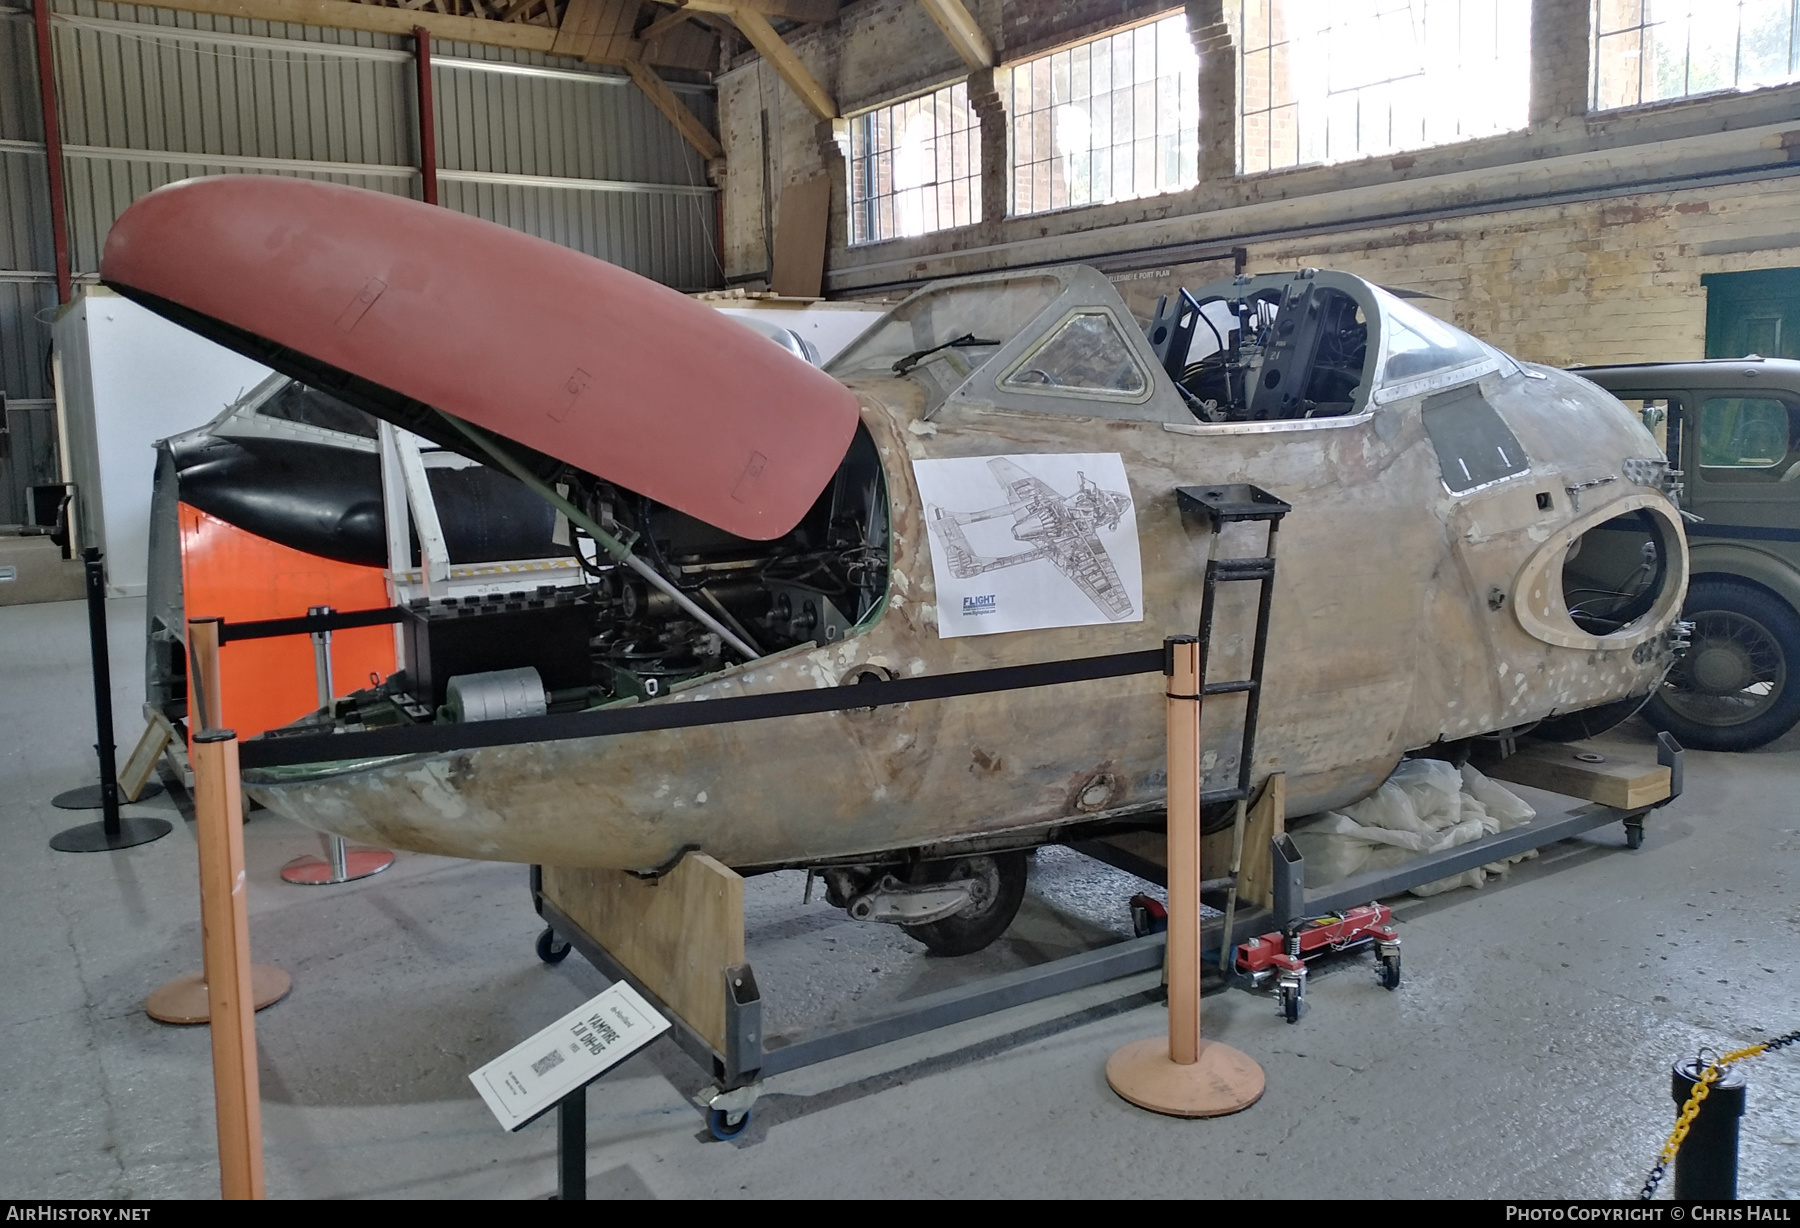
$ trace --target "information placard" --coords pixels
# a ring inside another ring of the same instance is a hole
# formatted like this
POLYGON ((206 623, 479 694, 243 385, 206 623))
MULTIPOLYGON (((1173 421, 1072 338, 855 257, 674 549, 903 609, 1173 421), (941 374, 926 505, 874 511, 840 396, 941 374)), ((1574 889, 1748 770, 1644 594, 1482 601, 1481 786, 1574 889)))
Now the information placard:
POLYGON ((609 1069, 668 1029, 671 1024, 628 985, 620 982, 468 1076, 501 1125, 511 1132, 526 1124, 570 1092, 609 1069))

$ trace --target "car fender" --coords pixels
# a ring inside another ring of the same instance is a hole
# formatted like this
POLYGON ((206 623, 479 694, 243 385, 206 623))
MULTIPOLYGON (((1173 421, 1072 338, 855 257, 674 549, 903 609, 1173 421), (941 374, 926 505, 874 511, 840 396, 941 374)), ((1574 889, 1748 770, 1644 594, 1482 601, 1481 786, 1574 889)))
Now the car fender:
POLYGON ((1791 565, 1775 556, 1743 543, 1695 541, 1690 539, 1691 583, 1706 579, 1747 581, 1773 593, 1795 610, 1800 611, 1800 573, 1791 565))

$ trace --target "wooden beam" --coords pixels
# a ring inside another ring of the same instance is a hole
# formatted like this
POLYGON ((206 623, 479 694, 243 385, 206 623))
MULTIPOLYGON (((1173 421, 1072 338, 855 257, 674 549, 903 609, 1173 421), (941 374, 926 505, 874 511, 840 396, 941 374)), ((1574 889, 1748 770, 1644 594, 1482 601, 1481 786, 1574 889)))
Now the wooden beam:
POLYGON ((696 11, 734 15, 741 11, 752 12, 768 18, 788 20, 806 23, 820 23, 835 20, 841 7, 840 0, 656 0, 660 3, 682 6, 696 11))
POLYGON ((416 11, 337 0, 159 0, 155 7, 240 18, 410 36, 415 27, 422 27, 439 38, 549 53, 556 38, 556 31, 546 27, 416 11))
POLYGON ((623 65, 631 53, 631 30, 638 12, 638 0, 570 0, 552 49, 553 54, 575 57, 590 63, 623 65))
POLYGON ((644 984, 715 1049, 722 1051, 728 1046, 725 971, 745 962, 743 878, 706 854, 691 853, 659 879, 644 881, 622 871, 546 866, 542 870, 542 895, 644 984))
POLYGON ((648 44, 663 34, 688 21, 695 15, 693 10, 683 5, 654 19, 639 35, 640 41, 648 44))
POLYGON ((655 70, 643 62, 640 53, 625 60, 623 66, 632 79, 656 107, 678 130, 683 137, 709 162, 722 158, 725 152, 718 140, 672 91, 655 70))
POLYGON ((1589 742, 1572 743, 1521 743, 1515 754, 1500 760, 1483 753, 1476 766, 1493 779, 1526 785, 1626 810, 1649 806, 1670 796, 1672 769, 1617 754, 1609 747, 1603 755, 1589 742))
POLYGON ((960 0, 919 0, 923 6, 942 31, 948 42, 971 70, 991 68, 995 65, 994 49, 990 40, 960 0))
POLYGON ((742 7, 733 10, 730 16, 752 45, 775 69, 778 74, 820 119, 838 119, 838 105, 777 33, 766 17, 753 9, 742 7))

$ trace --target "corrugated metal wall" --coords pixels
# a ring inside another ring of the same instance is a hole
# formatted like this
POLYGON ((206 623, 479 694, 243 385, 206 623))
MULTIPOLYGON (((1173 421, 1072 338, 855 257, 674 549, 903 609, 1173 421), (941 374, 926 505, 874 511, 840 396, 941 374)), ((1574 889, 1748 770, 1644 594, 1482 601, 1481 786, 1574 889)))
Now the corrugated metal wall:
MULTIPOLYGON (((92 0, 52 0, 53 39, 66 158, 71 257, 76 280, 93 280, 108 227, 132 200, 163 183, 201 174, 264 173, 295 175, 420 197, 412 46, 409 38, 204 15, 92 0)), ((433 41, 440 203, 606 259, 679 289, 718 285, 715 206, 700 157, 626 77, 527 51, 433 41)), ((54 479, 53 423, 44 368, 56 295, 31 11, 0 6, 0 384, 11 404, 12 456, 0 461, 0 522, 23 518, 23 485, 54 479)), ((711 88, 675 86, 684 102, 708 125, 714 121, 711 88)))

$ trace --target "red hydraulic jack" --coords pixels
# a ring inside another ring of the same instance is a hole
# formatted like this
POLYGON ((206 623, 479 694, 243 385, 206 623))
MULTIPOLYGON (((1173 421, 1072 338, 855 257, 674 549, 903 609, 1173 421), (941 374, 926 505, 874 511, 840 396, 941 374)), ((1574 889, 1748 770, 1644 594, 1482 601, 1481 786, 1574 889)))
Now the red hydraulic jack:
POLYGON ((1372 943, 1376 946, 1380 984, 1391 991, 1401 984, 1400 939, 1391 924, 1391 910, 1378 902, 1335 913, 1292 921, 1280 931, 1268 933, 1238 946, 1234 969, 1248 988, 1259 988, 1274 978, 1279 1009, 1288 1022, 1296 1024, 1304 1012, 1308 961, 1323 955, 1357 949, 1372 943))
MULTIPOLYGON (((1378 902, 1341 912, 1297 920, 1280 931, 1254 938, 1238 946, 1235 963, 1236 981, 1245 989, 1259 989, 1274 978, 1280 1011, 1290 1023, 1296 1023, 1305 1012, 1306 962, 1319 956, 1361 948, 1371 943, 1376 945, 1380 985, 1393 991, 1401 984, 1400 939, 1391 925, 1391 910, 1378 902)), ((1161 902, 1148 895, 1135 895, 1129 901, 1134 930, 1139 937, 1167 930, 1167 911, 1161 902)))

